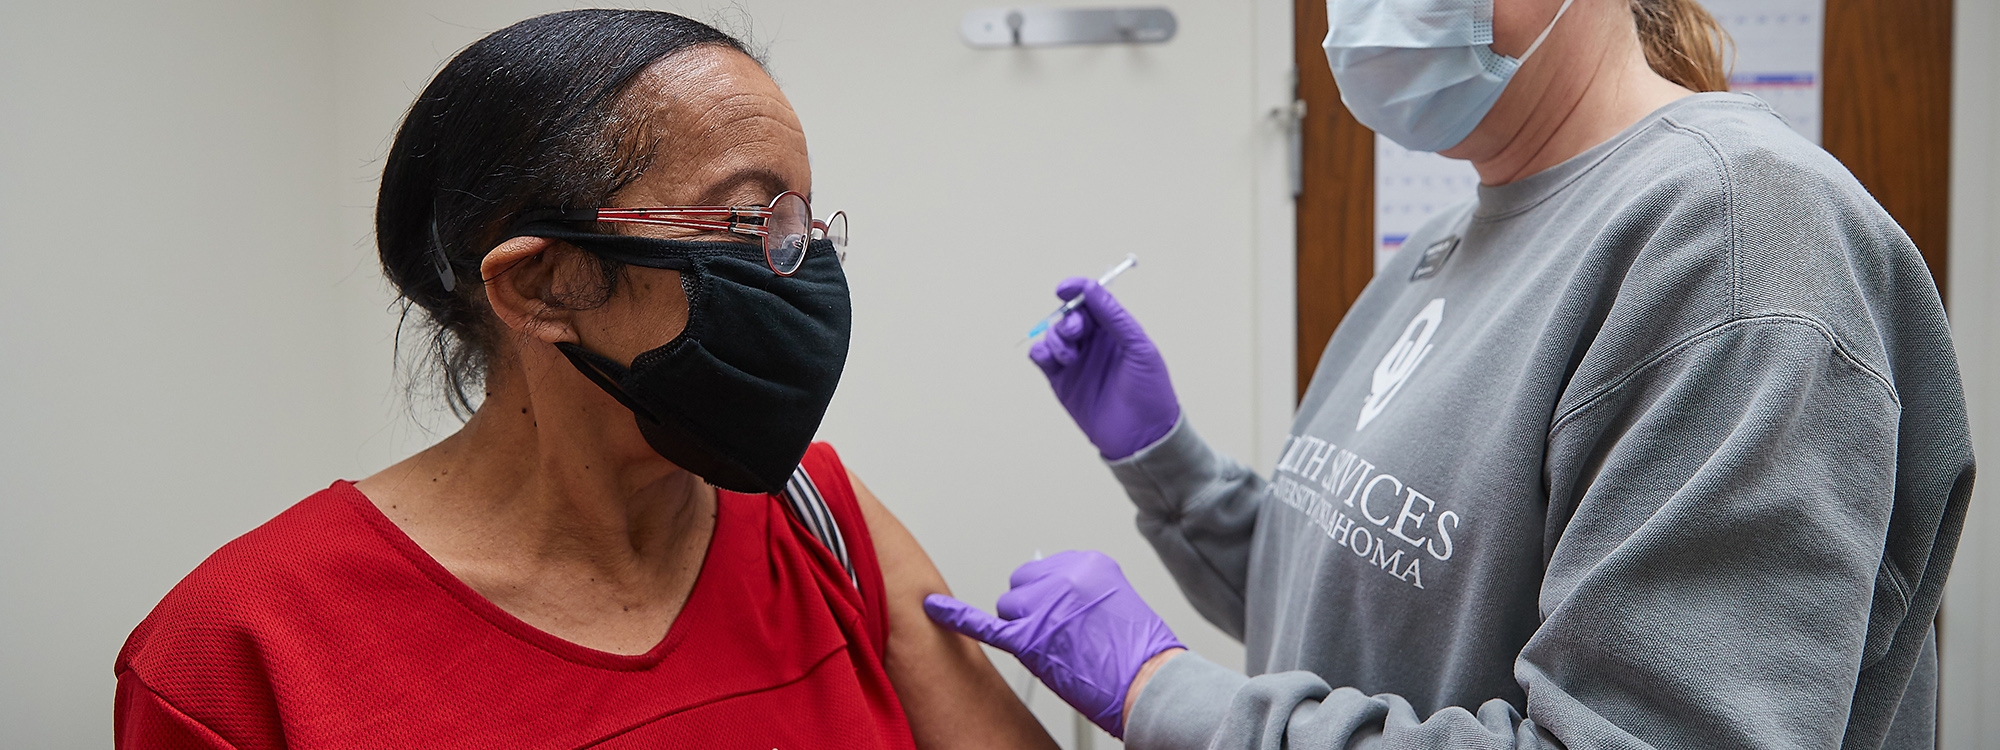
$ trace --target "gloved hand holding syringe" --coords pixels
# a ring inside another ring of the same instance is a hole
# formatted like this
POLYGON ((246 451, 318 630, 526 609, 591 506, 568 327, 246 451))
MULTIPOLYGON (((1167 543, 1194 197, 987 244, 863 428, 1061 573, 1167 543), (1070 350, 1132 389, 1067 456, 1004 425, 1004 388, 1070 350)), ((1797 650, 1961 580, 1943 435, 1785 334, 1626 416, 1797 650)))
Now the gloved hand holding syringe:
MULTIPOLYGON (((1084 300, 1082 294, 1070 299, 1039 321, 1027 334, 1021 343, 1025 343, 1048 330, 1048 328, 1065 315, 1081 306, 1084 300)), ((1110 269, 1098 279, 1098 286, 1107 286, 1120 275, 1136 265, 1136 255, 1129 253, 1122 261, 1110 269)))

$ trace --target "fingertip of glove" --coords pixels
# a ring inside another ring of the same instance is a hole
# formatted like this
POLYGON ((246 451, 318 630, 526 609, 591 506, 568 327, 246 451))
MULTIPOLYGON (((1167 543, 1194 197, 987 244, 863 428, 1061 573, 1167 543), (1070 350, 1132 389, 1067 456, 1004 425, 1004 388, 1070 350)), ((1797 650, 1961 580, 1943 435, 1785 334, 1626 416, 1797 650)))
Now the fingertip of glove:
POLYGON ((1081 292, 1086 297, 1086 305, 1101 306, 1108 302, 1114 307, 1118 306, 1115 296, 1105 287, 1092 282, 1080 288, 1081 292))
POLYGON ((1064 279, 1056 286, 1056 296, 1066 301, 1084 292, 1087 287, 1095 284, 1087 277, 1073 276, 1064 279))
POLYGON ((1045 370, 1053 364, 1053 357, 1050 351, 1047 336, 1035 340, 1028 348, 1028 358, 1033 362, 1045 370))
POLYGON ((1044 340, 1044 347, 1046 359, 1051 367, 1066 367, 1076 362, 1078 349, 1074 341, 1064 337, 1052 330, 1050 335, 1044 340))
POLYGON ((932 594, 925 597, 924 606, 927 616, 937 624, 960 634, 1011 652, 1018 651, 1016 645, 1010 640, 1003 621, 979 609, 947 595, 932 594))
POLYGON ((923 605, 926 612, 932 619, 939 620, 951 614, 964 607, 964 603, 948 595, 935 593, 926 596, 923 601, 923 605))
POLYGON ((1066 314, 1050 329, 1063 339, 1067 341, 1076 339, 1083 333, 1086 322, 1084 313, 1080 311, 1073 311, 1066 314))
POLYGON ((1041 339, 1036 341, 1030 348, 1029 357, 1046 375, 1053 376, 1073 360, 1073 347, 1052 336, 1046 335, 1041 339))

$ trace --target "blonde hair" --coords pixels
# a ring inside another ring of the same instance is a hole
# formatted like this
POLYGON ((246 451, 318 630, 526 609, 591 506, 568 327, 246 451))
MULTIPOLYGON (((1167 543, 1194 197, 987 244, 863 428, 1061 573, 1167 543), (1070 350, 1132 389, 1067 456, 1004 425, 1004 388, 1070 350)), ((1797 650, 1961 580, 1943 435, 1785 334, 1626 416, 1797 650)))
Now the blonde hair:
POLYGON ((1727 33, 1707 10, 1696 0, 1628 0, 1636 22, 1637 31, 1649 66, 1662 77, 1696 92, 1725 91, 1728 87, 1728 70, 1725 62, 1726 50, 1731 41, 1727 33))

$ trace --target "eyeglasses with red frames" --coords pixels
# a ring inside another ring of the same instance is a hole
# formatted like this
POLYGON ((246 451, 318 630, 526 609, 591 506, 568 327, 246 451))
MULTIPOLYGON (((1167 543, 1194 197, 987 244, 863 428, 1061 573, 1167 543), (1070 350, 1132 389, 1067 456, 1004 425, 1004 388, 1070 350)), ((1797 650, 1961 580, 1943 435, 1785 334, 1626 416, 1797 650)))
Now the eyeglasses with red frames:
POLYGON ((847 220, 844 211, 837 211, 826 220, 812 219, 810 205, 804 196, 794 191, 786 191, 777 195, 768 206, 701 206, 602 208, 563 212, 553 217, 558 220, 655 225, 715 232, 729 232, 760 237, 768 266, 780 276, 791 276, 803 262, 809 241, 825 239, 832 244, 840 261, 845 261, 848 235, 847 220))

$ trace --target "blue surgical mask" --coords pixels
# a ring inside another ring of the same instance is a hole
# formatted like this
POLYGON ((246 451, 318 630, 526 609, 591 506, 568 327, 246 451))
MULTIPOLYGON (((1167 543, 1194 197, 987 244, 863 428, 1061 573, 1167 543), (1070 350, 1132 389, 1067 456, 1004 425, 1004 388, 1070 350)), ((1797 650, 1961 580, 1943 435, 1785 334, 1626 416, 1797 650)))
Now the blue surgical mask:
POLYGON ((1518 60, 1492 51, 1493 0, 1328 0, 1329 31, 1323 45, 1345 104, 1358 121, 1411 151, 1442 151, 1463 142, 1493 106, 1517 69, 1538 49, 1574 0, 1565 0, 1549 24, 1518 60))

